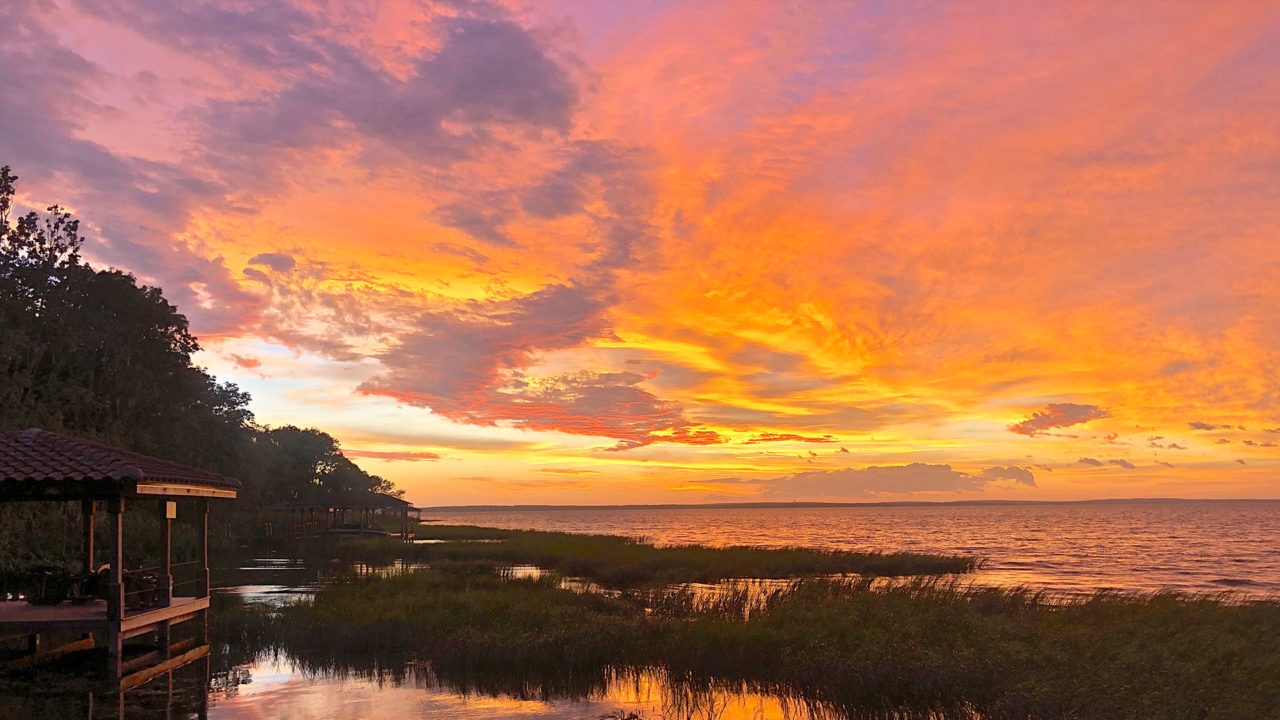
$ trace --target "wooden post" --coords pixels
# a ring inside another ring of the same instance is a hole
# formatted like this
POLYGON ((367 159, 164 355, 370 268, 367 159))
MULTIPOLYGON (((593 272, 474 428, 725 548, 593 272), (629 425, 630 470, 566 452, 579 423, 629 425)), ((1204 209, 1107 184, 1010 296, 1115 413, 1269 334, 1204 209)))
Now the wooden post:
POLYGON ((162 549, 164 556, 162 571, 159 581, 161 598, 166 606, 172 605, 172 588, 173 584, 172 571, 172 521, 169 510, 170 501, 162 500, 161 504, 163 514, 161 531, 162 535, 161 539, 162 549))
POLYGON ((83 500, 81 504, 82 520, 82 569, 85 574, 94 573, 94 563, 94 504, 92 500, 83 500))
POLYGON ((197 513, 200 530, 199 553, 202 570, 199 576, 198 591, 198 597, 207 597, 210 592, 210 582, 208 536, 209 516, 209 499, 202 498, 197 501, 198 505, 197 513))
MULTIPOLYGON (((207 498, 200 498, 197 502, 197 516, 200 527, 199 553, 202 570, 198 570, 198 580, 197 597, 206 597, 210 595, 210 580, 208 538, 209 514, 209 502, 207 498)), ((196 627, 197 637, 197 642, 201 644, 208 643, 208 609, 200 611, 196 627)))
POLYGON ((112 530, 113 538, 107 601, 107 649, 110 675, 118 681, 121 676, 122 645, 121 624, 124 615, 124 597, 123 574, 124 559, 123 542, 123 517, 124 503, 123 498, 115 497, 109 501, 109 512, 113 519, 112 530))
MULTIPOLYGON (((159 580, 159 589, 160 599, 165 607, 172 606, 173 591, 172 562, 172 515, 169 511, 170 501, 162 499, 161 504, 162 513, 161 538, 162 550, 164 557, 162 571, 159 580)), ((166 621, 159 624, 157 628, 157 642, 159 646, 160 657, 166 659, 170 658, 171 634, 170 622, 166 621)))

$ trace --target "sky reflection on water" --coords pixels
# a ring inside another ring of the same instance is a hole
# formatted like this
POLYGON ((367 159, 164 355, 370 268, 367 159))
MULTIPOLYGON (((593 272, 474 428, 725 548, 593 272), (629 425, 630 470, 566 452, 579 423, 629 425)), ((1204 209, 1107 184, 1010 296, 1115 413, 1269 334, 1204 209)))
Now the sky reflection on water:
POLYGON ((598 720, 603 717, 622 718, 634 713, 645 719, 676 718, 691 720, 758 720, 762 718, 806 720, 814 715, 779 698, 748 692, 724 691, 707 694, 677 692, 653 674, 613 681, 602 695, 588 699, 531 699, 460 692, 411 673, 403 682, 381 681, 364 677, 327 675, 309 676, 295 669, 288 660, 263 657, 245 669, 253 680, 210 697, 209 719, 214 720, 387 720, 409 717, 423 717, 444 720, 551 718, 558 720, 598 720))

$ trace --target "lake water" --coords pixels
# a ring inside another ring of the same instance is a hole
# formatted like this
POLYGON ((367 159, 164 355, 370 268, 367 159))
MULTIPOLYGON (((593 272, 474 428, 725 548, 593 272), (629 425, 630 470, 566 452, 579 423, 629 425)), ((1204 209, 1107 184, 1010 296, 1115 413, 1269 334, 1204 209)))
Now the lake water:
POLYGON ((1280 594, 1280 501, 1184 502, 1152 501, 1108 504, 782 508, 580 509, 485 512, 431 511, 429 518, 443 522, 509 528, 641 536, 660 544, 790 546, 863 551, 913 551, 980 556, 987 564, 974 578, 978 582, 1005 585, 1028 585, 1055 591, 1088 592, 1103 588, 1131 591, 1175 590, 1193 592, 1233 591, 1251 595, 1280 594))

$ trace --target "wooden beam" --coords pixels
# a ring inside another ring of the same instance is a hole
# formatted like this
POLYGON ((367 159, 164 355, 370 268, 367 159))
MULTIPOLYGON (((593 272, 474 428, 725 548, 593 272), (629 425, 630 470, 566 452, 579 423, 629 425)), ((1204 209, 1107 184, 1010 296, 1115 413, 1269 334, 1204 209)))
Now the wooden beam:
POLYGON ((201 657, 208 655, 211 647, 207 644, 188 651, 157 665, 121 678, 120 683, 120 689, 122 693, 140 685, 158 676, 178 668, 201 657))
POLYGON ((140 495, 158 495, 176 497, 194 497, 235 499, 238 493, 232 489, 228 489, 197 485, 187 484, 146 482, 137 484, 136 493, 140 495))
POLYGON ((210 601, 207 596, 195 598, 178 598, 176 603, 167 607, 159 607, 140 613, 128 616, 121 621, 120 626, 122 633, 140 634, 152 630, 159 622, 166 621, 176 624, 192 615, 209 607, 210 601))
POLYGON ((164 653, 164 648, 159 648, 143 655, 132 658, 126 662, 122 663, 122 669, 124 673, 129 673, 139 668, 145 667, 152 663, 173 657, 182 653, 196 645, 196 640, 193 636, 174 643, 168 646, 168 653, 164 653))
POLYGON ((41 651, 26 656, 9 662, 4 668, 11 670, 29 667, 77 651, 95 648, 95 641, 92 634, 85 638, 41 651))

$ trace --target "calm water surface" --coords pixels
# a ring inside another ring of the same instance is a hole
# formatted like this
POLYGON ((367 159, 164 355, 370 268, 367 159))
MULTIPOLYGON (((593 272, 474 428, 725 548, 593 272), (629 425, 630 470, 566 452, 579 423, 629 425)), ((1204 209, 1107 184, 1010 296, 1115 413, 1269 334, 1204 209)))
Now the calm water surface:
POLYGON ((212 720, 393 720, 401 718, 429 718, 439 720, 524 720, 588 720, 642 718, 646 720, 819 720, 827 716, 782 699, 743 690, 725 689, 707 693, 681 693, 652 675, 617 680, 602 692, 581 699, 523 697, 518 695, 467 692, 412 674, 397 682, 349 676, 309 676, 296 670, 285 660, 264 659, 243 669, 252 682, 218 692, 211 697, 207 716, 212 720))
POLYGON ((431 512, 430 517, 441 522, 511 528, 642 536, 660 544, 689 543, 719 545, 800 546, 831 549, 892 551, 903 550, 981 556, 988 564, 974 578, 980 582, 1007 585, 1030 585, 1055 591, 1086 592, 1104 588, 1138 591, 1169 589, 1194 592, 1234 591, 1254 595, 1280 593, 1280 501, 1242 501, 1238 502, 1145 502, 1110 504, 726 509, 587 509, 491 512, 431 512))

